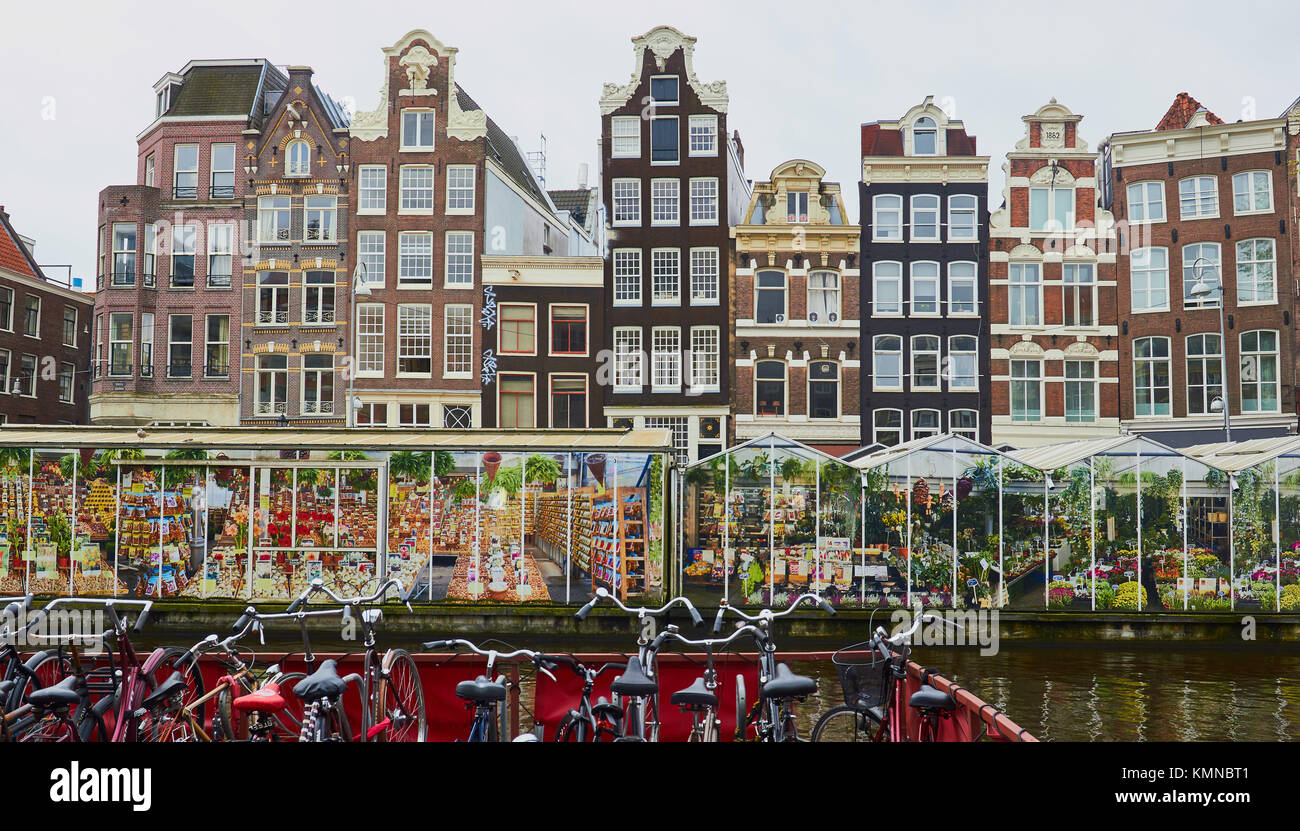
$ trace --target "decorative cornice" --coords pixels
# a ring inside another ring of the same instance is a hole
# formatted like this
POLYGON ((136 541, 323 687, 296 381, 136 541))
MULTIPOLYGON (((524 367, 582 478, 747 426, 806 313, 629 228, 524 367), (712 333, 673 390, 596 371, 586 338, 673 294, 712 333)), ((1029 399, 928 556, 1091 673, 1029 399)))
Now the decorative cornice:
POLYGON ((727 113, 728 97, 726 81, 702 82, 697 78, 693 65, 693 54, 696 38, 685 34, 670 26, 659 26, 639 37, 633 38, 634 68, 629 82, 625 84, 605 83, 600 102, 601 115, 607 115, 627 104, 642 79, 643 55, 647 49, 653 53, 658 70, 664 70, 668 58, 680 48, 684 54, 687 83, 696 93, 703 105, 722 113, 727 113))
POLYGON ((463 111, 459 105, 454 74, 454 65, 458 49, 445 45, 426 30, 418 29, 409 32, 395 44, 382 50, 384 54, 384 74, 380 89, 378 107, 368 112, 358 112, 351 121, 349 132, 354 139, 368 141, 387 137, 391 115, 389 111, 389 59, 400 55, 399 64, 407 70, 409 88, 398 91, 398 95, 417 96, 437 94, 437 90, 426 86, 430 68, 441 59, 446 61, 448 99, 446 133, 450 137, 464 142, 486 136, 487 115, 483 110, 463 111), (428 47, 416 44, 422 40, 428 47))

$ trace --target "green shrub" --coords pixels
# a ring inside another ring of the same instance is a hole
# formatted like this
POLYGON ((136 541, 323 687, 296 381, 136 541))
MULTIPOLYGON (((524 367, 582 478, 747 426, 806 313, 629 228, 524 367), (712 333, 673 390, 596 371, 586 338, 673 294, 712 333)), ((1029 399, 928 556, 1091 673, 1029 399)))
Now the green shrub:
POLYGON ((1100 610, 1109 609, 1113 608, 1115 603, 1115 591, 1108 586, 1103 587, 1099 586, 1096 591, 1096 608, 1100 610))
POLYGON ((1115 608, 1124 609, 1140 609, 1146 607, 1147 595, 1145 588, 1135 581, 1130 581, 1120 585, 1115 597, 1115 608))

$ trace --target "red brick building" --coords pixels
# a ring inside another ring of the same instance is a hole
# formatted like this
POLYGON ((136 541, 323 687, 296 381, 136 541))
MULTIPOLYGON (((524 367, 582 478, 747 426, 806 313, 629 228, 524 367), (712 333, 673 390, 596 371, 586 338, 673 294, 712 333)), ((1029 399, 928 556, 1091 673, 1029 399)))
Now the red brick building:
POLYGON ((48 279, 33 255, 34 244, 16 232, 4 207, 0 205, 0 424, 86 424, 89 383, 90 331, 93 297, 48 279))
POLYGON ((1117 274, 1120 317, 1120 417, 1124 427, 1176 446, 1223 440, 1223 399, 1227 400, 1236 441, 1295 432, 1294 322, 1295 302, 1294 257, 1289 217, 1286 118, 1226 123, 1182 92, 1154 130, 1112 134, 1103 148, 1103 176, 1110 189, 1105 201, 1117 220, 1117 274))
POLYGON ((990 361, 994 444, 1021 447, 1116 434, 1119 427, 1119 343, 1114 224, 1111 212, 1101 209, 1096 177, 1097 155, 1079 133, 1081 117, 1054 99, 1023 119, 1026 133, 1007 156, 1002 206, 990 218, 990 361))

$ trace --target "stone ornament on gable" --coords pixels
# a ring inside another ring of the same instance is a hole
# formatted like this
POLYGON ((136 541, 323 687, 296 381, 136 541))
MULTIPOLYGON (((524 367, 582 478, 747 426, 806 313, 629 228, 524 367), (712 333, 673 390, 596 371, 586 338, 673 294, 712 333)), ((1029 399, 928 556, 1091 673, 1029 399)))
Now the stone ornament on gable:
POLYGON ((403 94, 436 94, 436 90, 431 89, 427 86, 432 67, 438 64, 438 58, 422 45, 414 45, 399 61, 399 65, 405 68, 409 85, 409 90, 403 90, 403 94))
POLYGON ((695 92, 703 105, 722 113, 727 113, 728 97, 726 80, 703 83, 696 76, 693 65, 693 53, 696 39, 670 26, 660 26, 639 37, 633 38, 634 69, 628 84, 604 83, 600 106, 602 115, 606 115, 627 104, 636 88, 640 85, 644 54, 648 49, 654 57, 658 71, 664 71, 668 58, 679 49, 683 50, 686 81, 695 92))

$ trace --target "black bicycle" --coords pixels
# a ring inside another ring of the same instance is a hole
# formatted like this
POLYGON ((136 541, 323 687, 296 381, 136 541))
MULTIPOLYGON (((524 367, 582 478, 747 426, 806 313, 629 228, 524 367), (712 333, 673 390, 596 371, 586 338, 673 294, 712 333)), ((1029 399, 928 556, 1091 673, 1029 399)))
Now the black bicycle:
MULTIPOLYGON (((546 655, 525 648, 504 652, 493 649, 484 650, 472 642, 462 639, 447 639, 423 643, 424 650, 452 650, 465 649, 488 659, 486 672, 472 680, 457 682, 455 694, 464 701, 466 708, 474 711, 471 727, 466 741, 471 743, 500 742, 509 734, 508 709, 504 704, 509 694, 509 687, 504 674, 493 676, 497 660, 524 656, 532 659, 538 671, 555 680, 550 668, 555 664, 546 655)), ((512 741, 526 742, 537 741, 536 733, 522 733, 512 741)))
POLYGON ((597 678, 609 671, 626 670, 627 664, 623 662, 608 662, 597 668, 589 667, 570 655, 546 654, 545 659, 553 664, 567 666, 582 680, 583 686, 578 705, 563 716, 557 726, 554 742, 602 742, 615 740, 622 732, 622 708, 602 696, 593 704, 591 698, 597 678))

